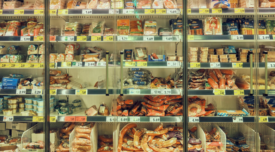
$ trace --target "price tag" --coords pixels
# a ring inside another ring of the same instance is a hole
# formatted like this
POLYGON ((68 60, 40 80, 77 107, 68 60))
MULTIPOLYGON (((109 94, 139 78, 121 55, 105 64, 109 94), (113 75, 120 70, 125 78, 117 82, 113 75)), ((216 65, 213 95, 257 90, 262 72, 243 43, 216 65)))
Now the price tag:
POLYGON ((28 63, 21 63, 20 66, 22 68, 26 68, 27 64, 28 63))
POLYGON ((272 35, 273 40, 275 40, 275 35, 272 35))
POLYGON ((34 41, 44 41, 44 37, 42 36, 35 36, 34 39, 34 41))
POLYGON ((50 116, 50 122, 56 122, 57 118, 56 116, 50 116))
POLYGON ((190 68, 200 68, 201 66, 199 62, 191 62, 190 64, 190 68))
POLYGON ((235 123, 243 123, 243 117, 232 117, 232 121, 235 123))
POLYGON ((91 41, 101 41, 101 36, 92 36, 91 39, 91 41))
POLYGON ((225 89, 214 89, 213 91, 214 95, 227 95, 225 93, 225 89))
POLYGON ((245 13, 245 9, 243 8, 234 8, 234 13, 245 13))
POLYGON ((134 9, 123 9, 123 14, 134 14, 134 9))
POLYGON ((21 36, 20 39, 20 41, 31 41, 31 37, 29 36, 21 36))
POLYGON ((24 10, 14 10, 14 15, 24 15, 24 10))
POLYGON ((217 13, 215 14, 219 13, 222 13, 222 9, 220 8, 213 8, 212 11, 212 13, 217 13))
POLYGON ((51 68, 55 68, 55 63, 50 63, 49 67, 51 68))
POLYGON ((162 94, 165 95, 171 95, 172 94, 172 90, 170 89, 162 89, 162 94))
POLYGON ((33 66, 34 64, 33 68, 40 68, 40 63, 34 63, 33 66))
POLYGON ((275 68, 275 62, 270 62, 268 63, 267 64, 268 68, 275 68))
POLYGON ((180 13, 178 9, 167 9, 167 14, 179 14, 180 13))
POLYGON ((55 89, 51 89, 50 91, 50 95, 57 95, 57 90, 55 89))
POLYGON ((103 42, 104 41, 113 41, 114 40, 113 36, 104 36, 103 42))
POLYGON ((15 63, 11 63, 10 66, 11 64, 11 68, 15 68, 15 63))
POLYGON ((128 117, 131 119, 128 121, 133 122, 140 122, 140 117, 128 117))
POLYGON ((191 14, 191 12, 192 14, 191 9, 187 9, 187 14, 191 14))
POLYGON ((244 95, 244 90, 234 90, 234 95, 244 95))
POLYGON ((188 35, 188 40, 194 40, 194 35, 188 35))
POLYGON ((92 14, 92 9, 84 9, 83 11, 82 9, 82 14, 87 14, 85 15, 89 14, 88 15, 91 14, 92 14))
POLYGON ((37 15, 43 15, 44 14, 44 10, 34 10, 34 14, 37 15))
POLYGON ((109 14, 119 14, 119 10, 118 9, 114 10, 115 9, 109 9, 109 14))
POLYGON ((75 116, 65 116, 65 117, 64 121, 67 122, 75 122, 76 120, 75 116))
POLYGON ((173 41, 173 36, 162 36, 162 40, 165 41, 173 41))
POLYGON ((117 40, 120 41, 128 41, 128 36, 117 36, 117 40))
POLYGON ((150 122, 160 122, 160 117, 150 117, 150 122))
POLYGON ((74 36, 66 36, 65 39, 65 41, 75 41, 74 38, 74 36))
POLYGON ((75 94, 78 95, 87 95, 87 90, 86 89, 82 89, 80 90, 76 90, 75 94))
POLYGON ((97 66, 106 66, 106 62, 97 62, 97 66))
POLYGON ((39 69, 40 68, 44 68, 44 63, 40 63, 39 69))
POLYGON ((270 40, 270 36, 268 35, 258 35, 258 39, 261 40, 270 40))
POLYGON ((200 8, 199 11, 200 14, 209 14, 209 9, 207 8, 200 8))
POLYGON ((151 89, 151 94, 154 95, 158 95, 162 93, 161 89, 151 89))
POLYGON ((139 95, 140 93, 140 89, 129 89, 129 94, 135 95, 139 95))
POLYGON ((235 68, 243 68, 243 63, 232 63, 232 67, 235 68))
POLYGON ((135 63, 137 62, 125 62, 125 66, 135 66, 135 63))
POLYGON ((0 63, 0 67, 3 68, 8 68, 12 65, 9 63, 0 63))
POLYGON ((85 116, 76 116, 75 118, 76 122, 87 122, 87 117, 85 116))
POLYGON ((220 68, 221 67, 220 62, 211 62, 210 64, 210 68, 220 68))
POLYGON ((117 117, 119 123, 120 122, 128 122, 128 117, 117 117))
POLYGON ((117 117, 106 117, 106 122, 116 122, 117 121, 117 117))
POLYGON ((26 89, 16 89, 16 94, 22 94, 20 95, 26 94, 26 89))
POLYGON ((166 14, 166 9, 156 9, 156 14, 166 14))
POLYGON ((71 67, 71 62, 62 62, 61 65, 61 67, 71 67))
POLYGON ((33 116, 32 121, 33 122, 44 122, 44 117, 42 116, 33 116))
POLYGON ((56 41, 56 36, 50 36, 50 41, 56 41))
POLYGON ((268 117, 265 117, 261 116, 259 118, 259 122, 268 122, 268 120, 269 122, 268 117))
POLYGON ((32 89, 31 94, 38 95, 42 95, 43 92, 42 89, 32 89))
POLYGON ((180 66, 180 62, 178 61, 167 61, 167 66, 170 67, 176 67, 180 66))
POLYGON ((14 118, 13 116, 4 116, 3 119, 3 121, 7 122, 11 122, 15 119, 14 118))
POLYGON ((154 36, 143 36, 143 41, 154 41, 154 36))
POLYGON ((200 121, 199 117, 189 117, 189 122, 195 123, 199 123, 200 121))
POLYGON ((147 66, 147 62, 137 62, 137 66, 139 67, 140 66, 147 66))
POLYGON ((145 14, 155 14, 155 10, 153 9, 145 9, 145 14))
POLYGON ((50 15, 56 15, 57 11, 58 10, 50 10, 50 15))
POLYGON ((244 40, 244 39, 243 35, 231 35, 231 40, 244 40))
POLYGON ((82 67, 83 63, 82 65, 82 62, 72 62, 72 67, 82 67))
POLYGON ((0 15, 2 15, 3 14, 3 10, 0 10, 0 15))
POLYGON ((77 36, 77 41, 87 41, 87 36, 77 36))
POLYGON ((66 9, 59 9, 58 12, 59 15, 68 15, 68 10, 66 9))

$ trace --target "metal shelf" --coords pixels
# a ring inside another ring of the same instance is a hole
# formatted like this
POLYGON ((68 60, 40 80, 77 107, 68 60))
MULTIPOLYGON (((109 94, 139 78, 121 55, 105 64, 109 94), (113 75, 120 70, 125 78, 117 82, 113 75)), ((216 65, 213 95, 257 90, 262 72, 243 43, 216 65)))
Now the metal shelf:
POLYGON ((43 39, 44 41, 44 37, 42 36, 0 36, 0 41, 9 42, 44 42, 43 39))
MULTIPOLYGON (((241 123, 254 122, 254 117, 249 116, 247 117, 237 117, 240 118, 241 118, 242 121, 239 121, 237 122, 233 120, 235 118, 233 117, 221 117, 215 116, 217 117, 213 116, 215 117, 189 117, 189 123, 196 123, 207 122, 211 122, 215 123, 220 122, 241 123)), ((239 120, 241 120, 239 119, 237 119, 239 120)))
POLYGON ((1 16, 44 16, 44 10, 42 9, 1 9, 0 12, 1 16))
POLYGON ((188 95, 215 95, 214 92, 216 90, 216 91, 220 91, 221 90, 221 92, 220 93, 216 93, 216 97, 217 95, 219 96, 234 95, 248 95, 250 92, 250 90, 232 90, 219 89, 214 89, 214 90, 188 90, 188 95))
POLYGON ((208 68, 212 69, 210 68, 217 69, 237 69, 250 68, 250 63, 228 63, 230 62, 226 63, 218 62, 205 63, 195 62, 190 62, 192 63, 188 63, 188 68, 191 69, 199 69, 204 68, 204 69, 208 68))
MULTIPOLYGON (((139 67, 144 68, 180 68, 182 66, 182 62, 178 61, 143 61, 145 62, 141 61, 143 62, 123 62, 124 69, 125 68, 135 68, 139 67)), ((116 65, 120 65, 120 62, 117 62, 116 65)))
POLYGON ((210 8, 191 8, 193 9, 189 9, 187 10, 187 14, 188 16, 197 15, 254 15, 254 8, 218 8, 214 9, 210 8))

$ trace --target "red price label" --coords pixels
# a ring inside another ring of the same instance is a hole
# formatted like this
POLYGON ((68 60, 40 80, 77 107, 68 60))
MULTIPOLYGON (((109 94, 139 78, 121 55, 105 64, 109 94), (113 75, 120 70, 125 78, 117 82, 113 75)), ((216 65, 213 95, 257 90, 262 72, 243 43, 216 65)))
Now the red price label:
POLYGON ((87 117, 85 116, 76 116, 76 120, 75 118, 76 122, 87 122, 87 117))
POLYGON ((50 36, 50 41, 56 41, 56 36, 50 36))
POLYGON ((76 120, 75 116, 66 116, 64 121, 67 122, 75 122, 76 120))

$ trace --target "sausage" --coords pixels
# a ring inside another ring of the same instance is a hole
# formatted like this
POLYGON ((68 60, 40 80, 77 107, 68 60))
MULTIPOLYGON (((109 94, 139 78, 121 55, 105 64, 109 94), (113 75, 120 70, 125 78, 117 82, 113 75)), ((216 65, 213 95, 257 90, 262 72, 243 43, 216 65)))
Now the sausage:
POLYGON ((132 128, 136 128, 137 126, 138 125, 134 123, 130 123, 126 125, 125 125, 120 132, 118 144, 118 152, 121 152, 122 149, 123 139, 124 136, 127 131, 132 128))
POLYGON ((129 146, 125 143, 122 144, 122 148, 123 150, 127 150, 134 151, 140 150, 142 149, 136 148, 133 146, 129 146))
POLYGON ((106 151, 112 151, 113 147, 111 146, 105 146, 100 148, 96 151, 100 152, 99 151, 101 152, 106 151))
POLYGON ((146 116, 165 116, 165 112, 164 111, 160 111, 149 108, 148 107, 146 116))
POLYGON ((213 89, 218 89, 218 84, 210 77, 209 79, 208 77, 208 82, 213 89))
POLYGON ((174 115, 175 115, 180 112, 183 108, 183 105, 179 106, 181 107, 176 108, 176 109, 171 111, 170 113, 174 115))
POLYGON ((218 69, 214 69, 214 70, 216 74, 216 75, 219 79, 222 78, 222 74, 220 70, 218 69))
POLYGON ((233 86, 235 82, 235 81, 230 78, 226 78, 226 82, 229 87, 233 86))
POLYGON ((225 83, 226 81, 224 77, 222 77, 221 79, 220 77, 219 84, 219 89, 225 89, 225 83))
POLYGON ((126 134, 132 138, 134 138, 134 134, 133 134, 131 129, 130 129, 125 133, 128 133, 126 134))
POLYGON ((214 70, 209 70, 209 76, 212 77, 215 82, 218 82, 218 78, 217 77, 213 71, 214 70))
POLYGON ((73 140, 73 144, 82 146, 91 145, 91 143, 90 139, 80 138, 76 138, 73 140))
POLYGON ((74 145, 73 148, 77 148, 76 149, 88 151, 91 150, 91 145, 82 146, 80 145, 74 145))
POLYGON ((158 135, 166 134, 168 132, 168 128, 164 128, 166 129, 163 129, 159 131, 146 131, 146 134, 149 135, 160 136, 158 135))
POLYGON ((151 149, 152 148, 155 152, 174 152, 174 149, 170 149, 169 147, 169 149, 165 148, 159 148, 152 144, 149 145, 151 149))
POLYGON ((149 108, 160 111, 164 111, 163 112, 170 106, 168 105, 164 105, 157 107, 153 106, 149 104, 147 104, 144 102, 141 103, 141 104, 146 107, 149 108))
POLYGON ((162 100, 159 102, 154 102, 149 100, 145 98, 145 102, 153 106, 158 107, 164 104, 164 101, 162 100))
POLYGON ((61 145, 63 145, 63 141, 59 146, 60 147, 58 147, 61 152, 69 152, 69 147, 67 148, 65 148, 61 145))
MULTIPOLYGON (((163 129, 163 124, 162 123, 153 131, 159 131, 163 129)), ((148 138, 148 142, 150 142, 154 139, 155 135, 150 136, 148 138)))
POLYGON ((160 142, 162 141, 158 141, 156 144, 158 145, 158 147, 166 148, 172 146, 174 144, 176 144, 177 140, 177 138, 171 138, 171 139, 164 141, 160 142))
POLYGON ((233 70, 227 69, 220 69, 221 73, 227 75, 233 75, 234 74, 233 70))
POLYGON ((76 128, 76 132, 79 133, 90 134, 91 132, 91 128, 89 128, 81 126, 77 126, 76 128))
POLYGON ((72 148, 72 152, 87 152, 85 150, 81 150, 74 148, 72 148))
POLYGON ((147 140, 148 142, 148 136, 149 138, 148 134, 145 134, 142 139, 141 141, 141 145, 142 149, 146 152, 153 152, 153 151, 148 145, 147 140))
POLYGON ((113 142, 113 138, 107 138, 106 136, 102 135, 100 137, 99 135, 99 140, 105 142, 109 143, 113 142))
POLYGON ((85 138, 90 140, 90 135, 88 134, 81 133, 77 133, 75 136, 75 138, 85 138))
POLYGON ((137 130, 134 135, 134 147, 139 148, 140 145, 139 140, 140 142, 140 137, 144 134, 145 130, 144 129, 142 130, 137 130))
POLYGON ((69 132, 74 129, 75 125, 75 123, 65 123, 63 126, 63 128, 61 130, 62 133, 65 133, 69 132))

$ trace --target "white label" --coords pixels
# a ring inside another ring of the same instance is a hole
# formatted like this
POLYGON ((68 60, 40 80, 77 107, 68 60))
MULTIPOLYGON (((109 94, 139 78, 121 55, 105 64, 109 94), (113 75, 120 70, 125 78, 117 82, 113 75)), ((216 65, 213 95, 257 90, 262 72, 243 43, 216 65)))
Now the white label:
POLYGON ((170 67, 176 67, 180 66, 180 62, 178 61, 167 61, 167 66, 170 67))
POLYGON ((128 117, 118 117, 118 122, 128 122, 128 117))
POLYGON ((143 36, 143 41, 154 41, 154 36, 143 36))
POLYGON ((275 62, 270 62, 272 63, 267 63, 268 68, 275 68, 275 62))
POLYGON ((119 14, 119 10, 118 9, 114 10, 115 9, 109 9, 109 14, 119 14))
POLYGON ((106 62, 97 62, 97 66, 106 66, 106 62))
POLYGON ((95 62, 85 62, 85 67, 88 67, 95 66, 95 62))
POLYGON ((92 9, 84 9, 83 11, 82 9, 82 14, 92 14, 92 9))
POLYGON ((160 122, 160 117, 150 117, 150 122, 160 122))
POLYGON ((139 95, 140 93, 140 89, 129 89, 129 94, 134 94, 139 95))
POLYGON ((171 95, 172 94, 171 91, 172 93, 171 89, 163 89, 162 92, 162 94, 167 95, 171 95))
POLYGON ((82 62, 75 62, 75 64, 72 64, 72 67, 82 67, 82 62))
POLYGON ((244 39, 243 35, 231 35, 231 40, 244 40, 244 39))
POLYGON ((26 89, 17 89, 16 92, 16 94, 26 94, 26 89))
POLYGON ((199 122, 199 117, 189 117, 189 122, 195 123, 199 123, 200 121, 199 122))
POLYGON ((65 39, 65 41, 74 41, 74 36, 66 36, 65 39))
POLYGON ((3 121, 10 122, 11 122, 15 119, 14 118, 13 116, 4 116, 3 119, 3 121))
POLYGON ((151 89, 151 93, 152 95, 161 94, 161 89, 151 89))
POLYGON ((154 95, 170 95, 171 93, 171 89, 151 89, 151 94, 154 95))
POLYGON ((43 93, 42 89, 32 89, 31 94, 40 95, 43 93))
POLYGON ((164 41, 173 41, 173 36, 163 36, 162 39, 164 41))
POLYGON ((123 14, 134 14, 134 9, 123 9, 123 14))
POLYGON ((270 40, 270 36, 268 35, 258 35, 258 39, 261 40, 270 40))
POLYGON ((243 117, 232 117, 233 121, 233 122, 238 123, 239 122, 243 123, 243 117))
POLYGON ((118 117, 106 117, 106 122, 115 122, 117 118, 118 117))
POLYGON ((29 36, 21 36, 20 39, 20 41, 30 41, 31 39, 31 37, 29 36))
POLYGON ((212 62, 211 64, 210 62, 210 67, 213 68, 220 68, 221 67, 220 62, 212 62))
POLYGON ((181 12, 177 9, 167 9, 167 14, 179 14, 181 12))
POLYGON ((130 117, 130 122, 140 122, 140 117, 130 117))
POLYGON ((128 41, 128 36, 117 36, 117 41, 128 41))

